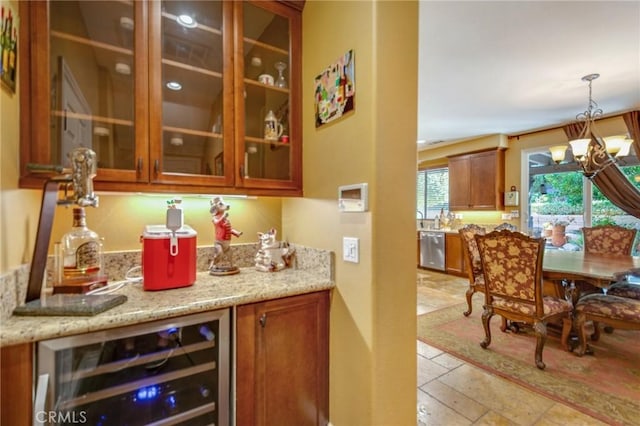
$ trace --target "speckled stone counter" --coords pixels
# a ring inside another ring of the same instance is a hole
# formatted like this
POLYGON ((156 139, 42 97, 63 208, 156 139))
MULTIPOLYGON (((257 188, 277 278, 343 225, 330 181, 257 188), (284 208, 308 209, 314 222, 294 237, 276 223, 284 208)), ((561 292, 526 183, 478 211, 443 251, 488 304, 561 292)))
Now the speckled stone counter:
MULTIPOLYGON (((294 245, 296 249, 296 260, 293 268, 271 273, 257 271, 252 267, 242 267, 239 274, 227 276, 212 276, 205 272, 197 272, 195 285, 187 287, 158 291, 145 291, 141 283, 128 284, 116 293, 126 295, 128 300, 123 304, 91 317, 43 316, 17 316, 13 315, 3 318, 0 328, 0 346, 5 346, 137 324, 144 322, 186 315, 272 299, 330 289, 334 288, 333 273, 333 253, 294 245)), ((24 268, 19 268, 11 277, 20 276, 24 280, 24 268)), ((11 284, 2 281, 3 286, 11 284)))

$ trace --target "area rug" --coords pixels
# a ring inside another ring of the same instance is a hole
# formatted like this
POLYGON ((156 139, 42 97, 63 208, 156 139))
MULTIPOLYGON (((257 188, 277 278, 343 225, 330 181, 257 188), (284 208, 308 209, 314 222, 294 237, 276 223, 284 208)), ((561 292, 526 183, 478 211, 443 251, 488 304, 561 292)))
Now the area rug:
POLYGON ((516 333, 499 331, 500 317, 496 316, 491 321, 492 342, 486 350, 479 345, 485 336, 481 321, 481 295, 475 295, 473 312, 468 318, 461 315, 466 308, 466 304, 451 306, 418 316, 418 339, 496 375, 501 376, 553 399, 562 402, 609 424, 630 425, 640 425, 640 331, 616 330, 611 334, 602 333, 599 342, 589 342, 595 354, 579 357, 562 349, 558 337, 549 333, 543 352, 543 360, 546 365, 545 370, 539 370, 534 363, 535 337, 532 331, 526 329, 516 333))

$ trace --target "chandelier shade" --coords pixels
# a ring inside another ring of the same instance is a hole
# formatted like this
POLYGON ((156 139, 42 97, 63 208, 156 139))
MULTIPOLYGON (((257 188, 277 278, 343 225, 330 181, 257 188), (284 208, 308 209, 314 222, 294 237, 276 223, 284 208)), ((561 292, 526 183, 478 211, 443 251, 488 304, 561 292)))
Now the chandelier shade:
POLYGON ((565 158, 567 147, 566 145, 559 145, 557 146, 553 146, 549 148, 549 149, 551 153, 552 159, 556 164, 560 164, 565 158))

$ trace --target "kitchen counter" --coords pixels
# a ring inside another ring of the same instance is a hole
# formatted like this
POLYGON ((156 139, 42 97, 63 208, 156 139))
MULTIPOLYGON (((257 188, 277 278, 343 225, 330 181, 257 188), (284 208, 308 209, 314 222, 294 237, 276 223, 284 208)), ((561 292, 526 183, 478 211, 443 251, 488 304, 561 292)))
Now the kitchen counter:
MULTIPOLYGON (((333 271, 334 256, 333 252, 291 244, 296 250, 293 267, 276 272, 260 272, 253 265, 255 252, 258 247, 254 244, 231 245, 236 263, 240 268, 240 274, 224 276, 211 276, 207 269, 212 248, 208 246, 198 247, 196 281, 192 286, 158 291, 144 291, 142 283, 131 283, 114 293, 126 295, 128 300, 124 303, 94 316, 19 316, 11 314, 18 301, 25 299, 29 268, 26 264, 0 277, 2 310, 2 317, 0 321, 0 347, 97 331, 236 306, 251 303, 325 290, 334 288, 333 271)), ((109 253, 106 259, 108 275, 115 281, 123 278, 126 271, 132 265, 139 264, 140 251, 109 253)))
POLYGON ((67 316, 13 316, 2 322, 0 330, 0 347, 84 333, 146 322, 235 306, 255 302, 330 289, 334 288, 334 283, 330 278, 314 272, 305 270, 287 269, 277 272, 261 272, 251 268, 242 268, 239 274, 227 276, 212 276, 207 272, 197 272, 195 285, 188 287, 159 291, 144 291, 141 283, 129 284, 115 294, 126 294, 128 301, 102 313, 89 317, 67 316))

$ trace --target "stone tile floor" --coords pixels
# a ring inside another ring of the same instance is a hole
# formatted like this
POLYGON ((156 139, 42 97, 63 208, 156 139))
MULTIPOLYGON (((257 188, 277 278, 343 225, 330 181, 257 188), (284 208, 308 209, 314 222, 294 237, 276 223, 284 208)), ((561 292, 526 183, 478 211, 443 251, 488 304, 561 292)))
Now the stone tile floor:
MULTIPOLYGON (((472 425, 534 425, 538 426, 557 425, 605 425, 602 422, 561 403, 555 401, 507 380, 489 373, 422 342, 417 340, 417 377, 418 381, 417 396, 418 404, 417 409, 418 425, 439 426, 472 425)), ((464 302, 469 282, 465 279, 432 271, 418 270, 417 297, 417 315, 464 302)), ((483 297, 481 293, 473 297, 483 297)))

